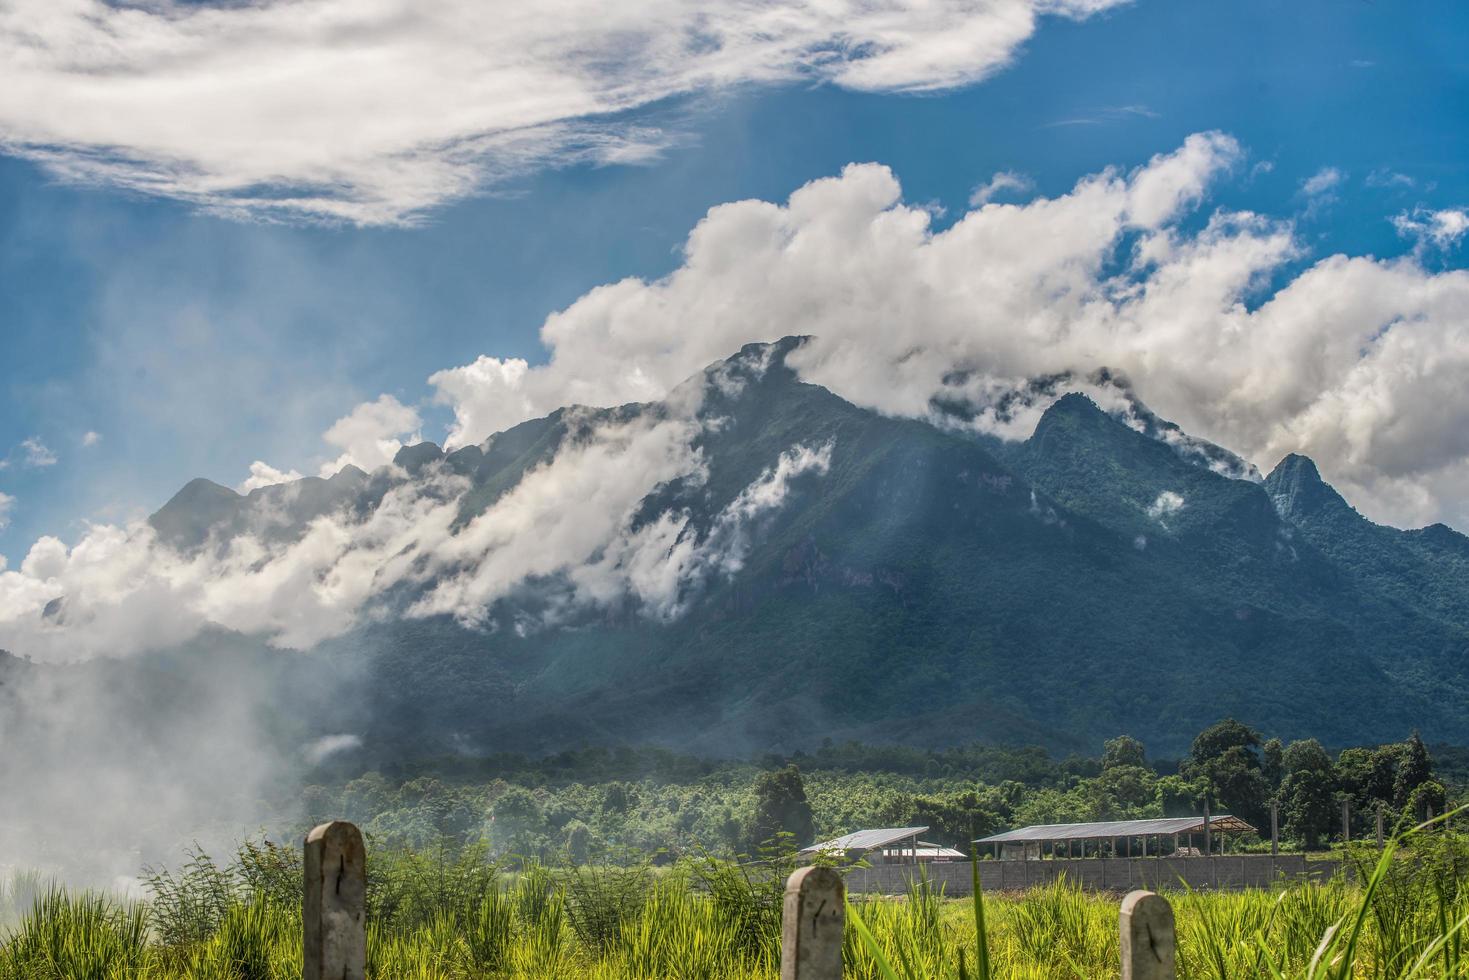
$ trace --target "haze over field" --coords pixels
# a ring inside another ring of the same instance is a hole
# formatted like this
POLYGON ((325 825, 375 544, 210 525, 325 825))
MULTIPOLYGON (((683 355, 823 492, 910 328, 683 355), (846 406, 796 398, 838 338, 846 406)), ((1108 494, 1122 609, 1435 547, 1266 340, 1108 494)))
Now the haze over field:
POLYGON ((992 0, 972 5, 644 4, 622 11, 292 1, 126 5, 70 0, 0 10, 0 322, 0 652, 0 850, 55 862, 75 834, 116 842, 106 872, 125 875, 190 833, 225 840, 264 821, 291 821, 293 782, 315 768, 613 743, 684 745, 713 755, 793 750, 831 736, 939 745, 975 739, 1085 750, 1124 730, 1169 753, 1222 713, 1336 745, 1399 738, 1415 724, 1432 740, 1469 740, 1469 537, 1469 287, 1462 73, 1451 56, 1469 24, 1456 8, 1404 18, 1319 4, 1231 13, 1090 0, 992 0), (1178 40, 1222 23, 1213 43, 1184 60, 1178 40), (1222 102, 1207 80, 1224 65, 1236 91, 1222 102), (1237 49, 1253 43, 1259 68, 1238 68, 1237 49))

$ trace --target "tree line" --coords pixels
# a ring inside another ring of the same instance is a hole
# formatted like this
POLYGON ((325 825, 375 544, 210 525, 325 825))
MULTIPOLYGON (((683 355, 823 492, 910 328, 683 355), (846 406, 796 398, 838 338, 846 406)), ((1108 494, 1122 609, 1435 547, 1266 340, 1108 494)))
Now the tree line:
POLYGON ((588 750, 540 760, 512 758, 362 774, 342 783, 309 786, 300 822, 345 816, 383 842, 421 846, 444 840, 486 844, 496 855, 575 864, 623 856, 667 861, 692 853, 752 854, 779 836, 800 846, 866 827, 929 826, 925 839, 967 850, 971 839, 1022 825, 1199 814, 1206 801, 1214 814, 1231 813, 1259 828, 1268 841, 1270 806, 1279 806, 1282 839, 1288 847, 1320 848, 1340 836, 1341 802, 1351 803, 1354 837, 1368 836, 1381 809, 1389 829, 1445 810, 1460 791, 1458 778, 1439 778, 1428 748, 1415 732, 1402 742, 1330 752, 1313 738, 1283 743, 1233 719, 1225 719, 1197 734, 1185 759, 1152 761, 1140 741, 1125 735, 1107 741, 1100 756, 1054 759, 1041 749, 976 745, 938 750, 828 742, 813 752, 739 762, 688 759, 662 750, 588 750))

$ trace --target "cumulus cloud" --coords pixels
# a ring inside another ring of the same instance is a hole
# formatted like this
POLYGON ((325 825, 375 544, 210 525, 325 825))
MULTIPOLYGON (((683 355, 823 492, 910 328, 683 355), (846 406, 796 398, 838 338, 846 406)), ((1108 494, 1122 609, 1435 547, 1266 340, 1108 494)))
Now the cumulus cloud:
MULTIPOLYGON (((937 233, 926 208, 904 204, 896 177, 883 166, 859 165, 796 190, 786 202, 741 201, 713 208, 690 234, 679 269, 657 281, 630 279, 596 288, 546 321, 541 333, 551 357, 541 366, 487 357, 434 375, 436 389, 455 414, 451 445, 473 444, 510 425, 571 403, 610 406, 673 395, 660 410, 628 414, 573 408, 560 418, 568 433, 557 452, 483 509, 462 509, 467 482, 443 465, 393 483, 369 515, 325 514, 289 541, 242 536, 186 557, 161 547, 147 525, 93 527, 73 548, 50 537, 37 542, 16 572, 0 572, 0 645, 56 657, 169 643, 210 623, 305 648, 374 616, 447 615, 484 630, 527 626, 502 617, 503 602, 533 594, 540 623, 627 601, 650 616, 675 616, 702 581, 740 567, 746 539, 801 475, 826 471, 830 447, 793 446, 718 514, 702 523, 678 507, 648 516, 642 504, 658 486, 699 487, 707 473, 698 435, 719 424, 700 415, 703 385, 738 395, 743 370, 698 374, 701 384, 675 386, 748 342, 801 331, 812 338, 787 355, 787 366, 853 402, 882 412, 1024 438, 1052 398, 1080 389, 1110 410, 1127 411, 1127 395, 1097 372, 1104 366, 1182 428, 1269 466, 1288 451, 1306 452, 1369 515, 1403 524, 1467 521, 1461 489, 1469 479, 1469 272, 1429 272, 1417 261, 1328 256, 1287 277, 1304 253, 1289 223, 1226 210, 1186 221, 1243 153, 1227 135, 1202 133, 1130 172, 1109 170, 1080 179, 1068 193, 1018 204, 987 203, 937 233), (1039 397, 1017 398, 1038 377, 1060 378, 1039 397)), ((330 429, 328 440, 365 469, 386 463, 421 422, 415 410, 387 396, 360 406, 330 429)), ((1153 503, 1162 519, 1172 504, 1166 493, 1153 503)))
POLYGON ((101 0, 18 0, 0 9, 0 61, 8 67, 0 98, 0 147, 38 162, 63 179, 168 196, 226 214, 392 224, 526 170, 577 161, 636 162, 657 154, 670 135, 617 114, 668 98, 746 84, 816 81, 862 91, 923 92, 973 83, 1007 64, 1044 15, 1081 19, 1123 0, 978 0, 969 4, 912 0, 660 0, 613 5, 586 0, 415 3, 408 0, 290 0, 218 5, 169 0, 122 5, 101 0))
POLYGON ((416 410, 402 404, 391 395, 384 394, 374 401, 360 404, 352 412, 335 422, 323 435, 325 442, 343 451, 336 459, 321 466, 320 475, 328 478, 350 464, 368 471, 389 463, 403 446, 420 440, 421 418, 416 410))
POLYGON ((1469 231, 1469 211, 1457 208, 1433 210, 1421 206, 1411 211, 1405 211, 1393 217, 1393 223, 1399 234, 1414 241, 1419 251, 1430 247, 1441 250, 1447 250, 1458 246, 1469 231))
POLYGON ((1012 171, 1003 171, 997 173, 988 181, 976 187, 970 195, 969 201, 970 207, 978 207, 988 203, 1000 195, 1025 193, 1033 188, 1034 183, 1028 176, 1012 171))
POLYGON ((250 465, 249 476, 235 488, 239 493, 246 494, 256 489, 290 482, 301 479, 303 475, 293 469, 284 472, 262 461, 256 460, 250 465))
MULTIPOLYGON (((1128 377, 1147 404, 1191 433, 1235 450, 1266 469, 1288 452, 1306 452, 1369 516, 1406 526, 1440 520, 1469 527, 1469 509, 1460 490, 1469 471, 1469 397, 1460 381, 1469 367, 1469 272, 1430 272, 1413 258, 1322 257, 1291 277, 1283 274, 1307 254, 1290 223, 1246 212, 1213 211, 1199 227, 1183 221, 1244 155, 1232 138, 1208 132, 1130 172, 1103 170, 1056 197, 981 206, 937 233, 925 208, 904 203, 896 176, 881 165, 855 165, 796 190, 786 202, 742 201, 714 207, 687 237, 682 265, 661 280, 628 279, 598 287, 546 320, 541 333, 550 358, 539 366, 487 357, 431 378, 456 415, 450 443, 462 445, 568 402, 608 406, 655 397, 701 366, 747 343, 798 331, 814 338, 789 359, 806 377, 857 403, 894 415, 931 418, 936 401, 966 404, 974 425, 1013 439, 1026 437, 1048 401, 1015 404, 1014 392, 1028 379, 1071 371, 1078 379, 1103 366, 1128 377)), ((1115 395, 1077 380, 1070 390, 1087 390, 1108 407, 1115 395)))

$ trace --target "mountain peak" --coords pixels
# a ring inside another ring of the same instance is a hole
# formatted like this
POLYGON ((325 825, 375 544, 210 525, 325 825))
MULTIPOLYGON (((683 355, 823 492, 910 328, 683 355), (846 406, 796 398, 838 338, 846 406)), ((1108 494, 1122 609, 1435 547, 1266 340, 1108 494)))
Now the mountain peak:
POLYGON ((423 441, 410 446, 405 446, 399 449, 393 460, 393 464, 412 474, 417 474, 422 468, 443 458, 444 454, 438 445, 430 441, 423 441))
POLYGON ((194 544, 206 535, 208 528, 237 516, 246 499, 233 490, 204 478, 197 478, 190 481, 148 520, 163 541, 179 549, 194 544))
POLYGON ((1292 453, 1285 456, 1265 480, 1265 487, 1280 514, 1288 518, 1306 517, 1327 509, 1351 508, 1338 492, 1323 480, 1314 461, 1305 455, 1292 453))

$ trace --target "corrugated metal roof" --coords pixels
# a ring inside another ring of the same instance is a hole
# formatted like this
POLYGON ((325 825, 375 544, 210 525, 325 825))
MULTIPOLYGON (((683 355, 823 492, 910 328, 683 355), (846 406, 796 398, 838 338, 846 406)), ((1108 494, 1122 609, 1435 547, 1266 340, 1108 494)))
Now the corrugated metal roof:
POLYGON ((814 844, 798 852, 804 854, 827 851, 873 850, 927 832, 930 828, 926 826, 919 827, 889 828, 858 831, 835 839, 814 844))
MULTIPOLYGON (((992 843, 1049 841, 1195 833, 1203 833, 1205 820, 1199 816, 1174 818, 1029 826, 979 839, 974 843, 992 843)), ((1253 827, 1241 819, 1228 814, 1219 814, 1210 817, 1210 829, 1215 832, 1234 833, 1255 831, 1253 827)))

